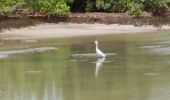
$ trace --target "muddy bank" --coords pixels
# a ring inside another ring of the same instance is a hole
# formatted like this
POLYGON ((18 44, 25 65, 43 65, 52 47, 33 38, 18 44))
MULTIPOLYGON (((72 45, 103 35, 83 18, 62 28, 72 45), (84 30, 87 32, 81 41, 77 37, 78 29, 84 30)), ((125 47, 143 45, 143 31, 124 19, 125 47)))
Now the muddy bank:
POLYGON ((64 22, 67 23, 83 23, 92 24, 96 23, 105 24, 114 24, 131 25, 139 26, 146 25, 152 25, 159 26, 167 24, 170 24, 170 18, 169 16, 163 17, 158 17, 152 16, 152 14, 147 12, 143 12, 141 16, 139 17, 135 17, 131 16, 126 13, 103 13, 96 12, 92 13, 70 13, 66 16, 56 16, 52 15, 34 14, 22 15, 14 15, 6 17, 4 16, 0 17, 0 22, 6 20, 19 20, 18 22, 23 20, 25 21, 32 20, 36 21, 35 20, 43 22, 54 23, 64 22))
POLYGON ((52 23, 42 23, 44 24, 40 24, 33 26, 24 28, 16 29, 6 30, 0 33, 0 40, 3 41, 15 40, 19 40, 27 42, 36 42, 36 40, 49 38, 64 37, 69 37, 82 36, 97 35, 112 34, 131 33, 150 32, 152 32, 160 30, 170 30, 170 27, 168 26, 155 27, 151 25, 145 26, 136 27, 132 25, 126 25, 112 24, 108 25, 104 24, 81 24, 63 23, 56 24, 52 23))
POLYGON ((167 17, 155 17, 151 15, 151 14, 147 12, 143 12, 141 16, 139 17, 135 17, 131 16, 126 13, 73 13, 69 14, 69 18, 65 21, 67 22, 76 23, 86 23, 91 24, 95 23, 106 24, 113 24, 130 25, 138 26, 149 25, 159 26, 163 25, 170 24, 170 19, 167 15, 167 17))
POLYGON ((0 32, 2 32, 4 30, 9 30, 13 28, 21 28, 30 26, 34 26, 38 24, 45 23, 58 23, 62 22, 67 23, 75 23, 80 24, 84 23, 89 24, 93 24, 97 23, 102 24, 113 24, 128 25, 141 26, 146 25, 144 26, 150 25, 157 26, 155 27, 160 27, 163 25, 170 25, 170 17, 153 17, 150 13, 144 12, 143 12, 141 17, 137 17, 135 18, 125 13, 71 13, 67 16, 63 17, 59 17, 53 16, 54 15, 48 16, 39 14, 33 15, 35 14, 29 15, 24 15, 26 16, 20 15, 15 15, 7 17, 5 16, 0 16, 0 32))
POLYGON ((143 14, 141 17, 135 18, 125 13, 70 13, 69 16, 62 17, 50 16, 40 15, 18 16, 5 17, 1 18, 0 23, 0 41, 19 40, 27 42, 34 42, 39 39, 49 38, 62 37, 84 36, 90 35, 111 34, 129 33, 148 32, 160 30, 170 29, 170 18, 168 17, 162 17, 164 18, 156 17, 152 17, 149 13, 143 12, 143 14))

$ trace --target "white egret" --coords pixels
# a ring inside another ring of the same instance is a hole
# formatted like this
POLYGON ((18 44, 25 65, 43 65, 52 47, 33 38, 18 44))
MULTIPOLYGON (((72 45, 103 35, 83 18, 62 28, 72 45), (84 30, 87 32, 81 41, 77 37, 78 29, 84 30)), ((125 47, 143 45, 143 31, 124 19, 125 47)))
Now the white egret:
POLYGON ((105 57, 106 56, 98 47, 98 41, 94 41, 94 42, 96 46, 96 53, 98 57, 105 57))

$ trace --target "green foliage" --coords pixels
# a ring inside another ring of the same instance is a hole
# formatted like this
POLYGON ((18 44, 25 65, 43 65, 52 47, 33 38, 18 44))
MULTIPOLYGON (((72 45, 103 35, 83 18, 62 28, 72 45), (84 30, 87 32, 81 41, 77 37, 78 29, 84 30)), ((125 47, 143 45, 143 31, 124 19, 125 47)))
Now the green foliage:
POLYGON ((34 12, 41 12, 49 14, 55 14, 62 15, 66 14, 69 10, 70 9, 68 5, 67 7, 67 3, 69 3, 72 1, 68 0, 58 0, 60 1, 54 0, 38 0, 40 1, 36 0, 29 0, 27 1, 26 2, 27 6, 29 9, 30 10, 34 12))
POLYGON ((170 7, 170 0, 166 0, 168 7, 170 7))
POLYGON ((59 15, 63 15, 67 14, 70 10, 70 5, 74 10, 79 9, 78 7, 83 7, 85 8, 80 8, 83 9, 89 12, 97 11, 108 12, 124 12, 128 11, 130 15, 136 16, 140 16, 140 15, 143 10, 152 12, 155 15, 164 15, 166 12, 169 5, 170 7, 170 0, 84 0, 80 2, 75 2, 78 4, 83 5, 81 6, 71 6, 73 3, 74 2, 78 0, 0 0, 0 14, 5 15, 9 15, 15 12, 16 10, 21 9, 25 9, 29 11, 29 12, 38 13, 55 14, 59 15))
POLYGON ((17 6, 19 6, 17 5, 21 3, 21 1, 19 0, 0 0, 0 14, 7 15, 11 14, 13 11, 14 10, 16 9, 13 9, 17 6))
POLYGON ((114 12, 125 12, 127 9, 127 1, 125 0, 114 0, 113 6, 112 9, 114 12))
POLYGON ((151 0, 144 0, 145 10, 147 10, 153 12, 153 14, 158 15, 164 15, 166 12, 167 7, 168 9, 168 2, 165 0, 153 0, 155 1, 151 0))
POLYGON ((86 5, 85 11, 95 11, 95 1, 93 0, 89 1, 88 2, 87 0, 86 5))
POLYGON ((41 12, 49 14, 53 14, 64 15, 68 12, 69 12, 70 7, 66 4, 73 2, 73 0, 0 0, 0 14, 7 15, 11 14, 12 13, 13 13, 17 6, 22 6, 22 9, 28 9, 30 11, 35 13, 36 12, 41 12))
POLYGON ((128 4, 128 11, 130 15, 135 16, 135 17, 140 16, 140 15, 143 10, 143 4, 139 3, 131 2, 129 3, 128 4))
POLYGON ((95 4, 88 6, 87 5, 88 11, 92 10, 93 12, 95 7, 97 11, 114 12, 124 12, 128 11, 130 15, 136 16, 140 16, 141 12, 144 10, 148 11, 153 12, 154 15, 162 15, 166 13, 166 9, 168 8, 168 5, 170 5, 170 0, 97 0, 94 2, 89 2, 88 0, 88 4, 95 3, 95 4))
POLYGON ((126 10, 127 6, 126 2, 127 4, 126 0, 96 0, 96 7, 98 10, 102 10, 110 12, 124 12, 126 10))

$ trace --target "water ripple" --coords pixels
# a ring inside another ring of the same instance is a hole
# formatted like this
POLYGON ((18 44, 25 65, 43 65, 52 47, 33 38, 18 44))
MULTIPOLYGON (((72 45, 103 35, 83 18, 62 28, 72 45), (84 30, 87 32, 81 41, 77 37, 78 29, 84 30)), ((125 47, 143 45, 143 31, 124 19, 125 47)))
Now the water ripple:
MULTIPOLYGON (((97 58, 96 53, 88 53, 84 54, 72 54, 71 57, 77 59, 82 59, 85 58, 83 59, 88 58, 97 58)), ((110 56, 117 55, 114 53, 105 53, 107 58, 107 56, 110 56)))
POLYGON ((42 52, 52 50, 58 49, 54 47, 40 47, 38 48, 32 48, 24 49, 14 50, 4 51, 0 51, 0 58, 6 58, 10 55, 17 54, 27 53, 32 52, 42 52))

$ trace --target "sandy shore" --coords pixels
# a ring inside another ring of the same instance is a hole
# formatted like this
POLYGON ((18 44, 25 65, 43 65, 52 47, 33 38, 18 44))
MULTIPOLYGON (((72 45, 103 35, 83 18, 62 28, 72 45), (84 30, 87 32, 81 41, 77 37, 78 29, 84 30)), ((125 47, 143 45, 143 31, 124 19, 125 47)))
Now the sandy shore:
POLYGON ((68 37, 83 36, 107 34, 112 34, 129 33, 135 33, 146 32, 150 32, 160 30, 170 30, 170 26, 155 27, 153 26, 144 26, 136 27, 132 25, 123 25, 113 24, 109 25, 103 24, 80 24, 62 23, 58 24, 44 23, 45 24, 40 24, 35 26, 25 27, 27 28, 16 29, 6 30, 1 33, 0 34, 0 39, 3 40, 35 40, 48 38, 61 37, 68 37))

